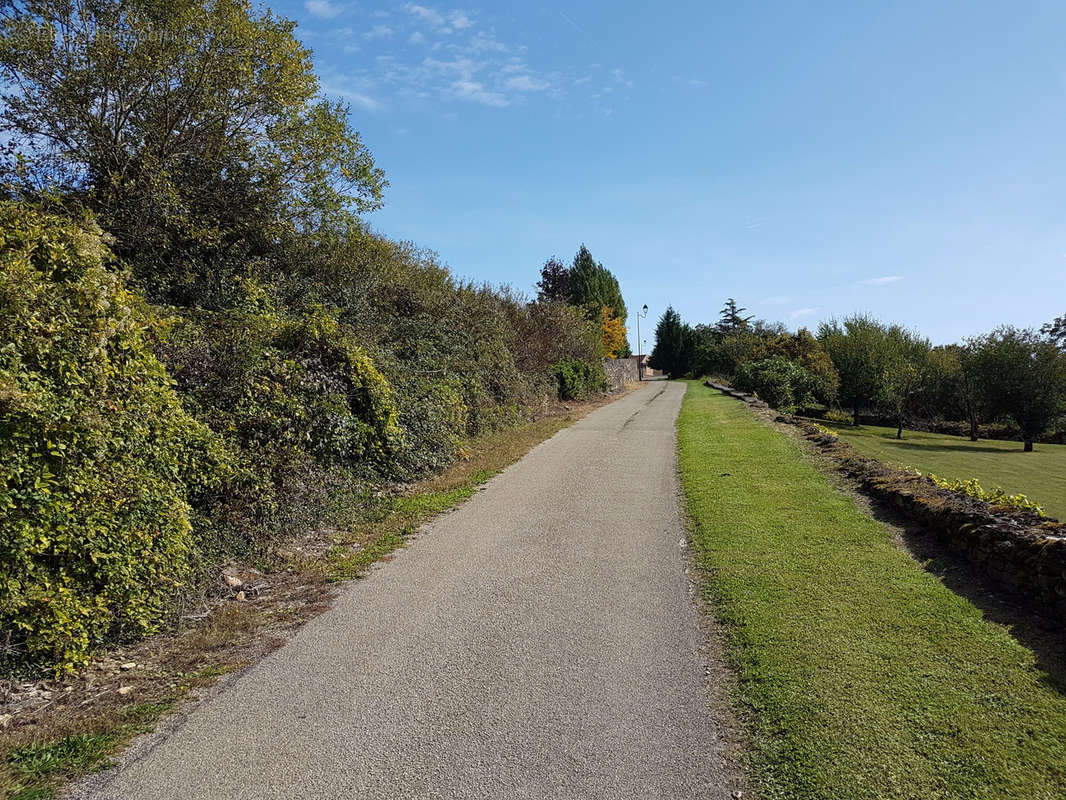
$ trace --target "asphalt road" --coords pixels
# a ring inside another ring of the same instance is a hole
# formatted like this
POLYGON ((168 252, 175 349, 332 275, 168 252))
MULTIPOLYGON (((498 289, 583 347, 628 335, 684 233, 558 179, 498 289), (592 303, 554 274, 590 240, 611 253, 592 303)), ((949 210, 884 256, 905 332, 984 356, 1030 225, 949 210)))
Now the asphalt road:
POLYGON ((710 708, 700 622, 691 594, 677 500, 674 423, 685 387, 656 381, 602 408, 534 449, 457 510, 440 518, 394 560, 349 586, 332 607, 212 699, 196 707, 175 731, 125 765, 74 790, 77 797, 200 800, 263 798, 728 798, 721 741, 710 708))

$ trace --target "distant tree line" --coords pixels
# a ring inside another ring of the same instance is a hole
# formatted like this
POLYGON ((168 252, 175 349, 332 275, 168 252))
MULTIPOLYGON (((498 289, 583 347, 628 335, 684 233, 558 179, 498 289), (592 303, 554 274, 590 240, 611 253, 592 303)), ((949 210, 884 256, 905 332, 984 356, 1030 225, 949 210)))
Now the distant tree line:
POLYGON ((1008 422, 1014 425, 1026 451, 1032 450, 1034 441, 1061 421, 1066 409, 1066 315, 1036 331, 1005 326, 957 344, 933 347, 928 339, 900 325, 885 323, 863 314, 821 324, 815 335, 803 327, 793 334, 781 324, 752 319, 729 298, 714 325, 687 325, 671 306, 659 320, 650 364, 675 377, 713 375, 732 381, 736 387, 756 393, 776 408, 790 411, 817 406, 846 409, 857 426, 865 414, 893 420, 900 439, 907 424, 917 419, 965 421, 972 440, 978 440, 981 424, 1008 422))

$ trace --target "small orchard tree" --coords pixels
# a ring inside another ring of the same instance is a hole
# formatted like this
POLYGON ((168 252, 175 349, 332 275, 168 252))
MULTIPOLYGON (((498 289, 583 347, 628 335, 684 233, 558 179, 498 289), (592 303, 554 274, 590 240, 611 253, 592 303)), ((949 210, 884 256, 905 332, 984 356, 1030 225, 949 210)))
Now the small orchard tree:
POLYGON ((983 389, 984 400, 992 414, 1011 418, 1021 430, 1024 452, 1031 452, 1036 438, 1047 429, 1066 404, 1066 356, 1055 345, 1032 330, 1020 330, 1007 325, 984 336, 969 340, 968 345, 973 349, 974 371, 983 389))
POLYGON ((835 320, 820 325, 817 339, 832 360, 840 380, 838 394, 841 403, 852 410, 855 425, 859 425, 861 410, 883 402, 886 395, 886 381, 897 361, 898 348, 890 327, 866 315, 854 315, 839 322, 835 320))
POLYGON ((931 348, 930 342, 914 333, 898 326, 890 326, 887 330, 888 338, 889 358, 883 382, 883 397, 886 404, 892 410, 897 422, 896 439, 902 439, 904 425, 911 408, 914 397, 919 394, 929 379, 930 370, 929 355, 931 348))

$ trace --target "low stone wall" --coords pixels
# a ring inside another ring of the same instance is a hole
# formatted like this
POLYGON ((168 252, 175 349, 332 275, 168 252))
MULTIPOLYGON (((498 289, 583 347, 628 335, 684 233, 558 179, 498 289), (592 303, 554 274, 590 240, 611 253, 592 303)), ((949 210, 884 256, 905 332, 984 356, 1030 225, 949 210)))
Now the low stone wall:
POLYGON ((604 368, 610 391, 615 392, 619 391, 627 385, 638 381, 638 377, 636 361, 630 358, 620 358, 618 359, 604 359, 604 368))
MULTIPOLYGON (((1066 526, 1054 519, 1041 517, 1032 512, 1005 506, 995 506, 968 496, 940 488, 929 478, 889 467, 878 461, 861 455, 850 446, 811 423, 793 417, 777 416, 777 421, 795 425, 804 436, 830 458, 841 472, 858 483, 867 493, 899 509, 995 580, 1020 592, 1036 604, 1066 614, 1066 526)), ((740 394, 708 382, 710 386, 733 396, 740 394)))
POLYGON ((764 401, 760 400, 757 396, 745 393, 725 385, 712 382, 708 380, 705 385, 722 393, 739 400, 753 407, 760 408, 769 408, 768 404, 764 401))

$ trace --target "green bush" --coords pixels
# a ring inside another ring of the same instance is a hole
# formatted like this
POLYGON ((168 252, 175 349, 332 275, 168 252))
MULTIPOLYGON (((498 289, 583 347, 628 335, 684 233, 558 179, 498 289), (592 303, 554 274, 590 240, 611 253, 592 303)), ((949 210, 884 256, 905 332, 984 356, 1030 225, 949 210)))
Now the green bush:
POLYGON ((330 507, 332 490, 344 482, 391 477, 404 440, 391 387, 349 329, 318 306, 290 318, 271 311, 254 312, 238 311, 218 312, 182 310, 159 353, 174 376, 186 409, 226 441, 236 456, 238 468, 214 505, 195 508, 203 517, 198 545, 208 559, 247 553, 273 539, 305 530, 320 521, 330 507))
POLYGON ((582 399, 592 394, 606 390, 607 384, 602 364, 573 359, 566 359, 553 365, 550 371, 556 379, 559 399, 568 400, 582 399))
POLYGON ((765 359, 742 364, 737 371, 732 385, 742 391, 756 394, 770 405, 782 411, 793 411, 798 407, 815 402, 815 396, 819 379, 809 371, 783 356, 776 355, 765 359))
POLYGON ((47 664, 58 672, 83 664, 92 648, 111 638, 151 632, 161 624, 188 575, 193 554, 189 498, 215 492, 228 468, 225 454, 208 430, 183 411, 166 372, 150 349, 161 322, 149 307, 123 286, 122 277, 104 267, 110 257, 97 228, 66 223, 15 204, 0 203, 0 646, 6 663, 47 664))

